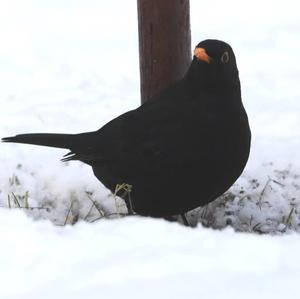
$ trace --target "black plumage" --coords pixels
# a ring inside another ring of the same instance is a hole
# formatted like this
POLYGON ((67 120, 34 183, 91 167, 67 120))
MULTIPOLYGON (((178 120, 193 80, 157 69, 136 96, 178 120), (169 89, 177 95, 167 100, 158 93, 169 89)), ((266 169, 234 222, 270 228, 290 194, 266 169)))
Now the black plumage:
POLYGON ((181 214, 212 201, 222 194, 233 184, 243 171, 249 156, 251 135, 247 115, 242 103, 239 77, 234 54, 230 46, 224 42, 216 40, 205 40, 196 46, 192 62, 184 78, 135 110, 130 111, 112 120, 97 131, 78 134, 26 134, 3 138, 2 141, 41 145, 71 149, 62 161, 79 160, 92 166, 95 176, 109 189, 114 191, 117 184, 127 183, 133 187, 130 195, 132 207, 137 214, 156 217, 168 217, 172 215, 181 214))

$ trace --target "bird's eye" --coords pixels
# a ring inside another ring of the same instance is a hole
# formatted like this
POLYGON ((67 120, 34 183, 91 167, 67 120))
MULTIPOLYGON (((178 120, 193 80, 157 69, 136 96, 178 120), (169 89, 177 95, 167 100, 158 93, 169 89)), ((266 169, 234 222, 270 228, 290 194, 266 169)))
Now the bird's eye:
POLYGON ((226 51, 222 54, 221 59, 222 64, 223 63, 227 63, 229 60, 229 53, 226 51))

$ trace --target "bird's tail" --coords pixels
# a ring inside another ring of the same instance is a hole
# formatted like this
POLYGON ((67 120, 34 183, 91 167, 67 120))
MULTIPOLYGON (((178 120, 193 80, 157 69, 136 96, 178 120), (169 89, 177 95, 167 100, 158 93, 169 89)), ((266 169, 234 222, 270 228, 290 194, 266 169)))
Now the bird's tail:
POLYGON ((41 133, 37 133, 33 134, 23 134, 17 135, 13 137, 8 137, 2 138, 2 142, 7 142, 20 143, 37 145, 53 147, 62 148, 67 148, 69 149, 73 147, 75 142, 76 135, 70 134, 61 134, 41 133))

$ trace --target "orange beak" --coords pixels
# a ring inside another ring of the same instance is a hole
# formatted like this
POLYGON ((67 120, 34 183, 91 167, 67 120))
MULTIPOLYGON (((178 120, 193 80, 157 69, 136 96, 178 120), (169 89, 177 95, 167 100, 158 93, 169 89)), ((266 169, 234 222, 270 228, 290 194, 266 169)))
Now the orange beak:
POLYGON ((205 49, 203 48, 195 48, 194 52, 194 56, 199 60, 203 61, 209 64, 211 61, 212 60, 210 56, 208 56, 205 49))

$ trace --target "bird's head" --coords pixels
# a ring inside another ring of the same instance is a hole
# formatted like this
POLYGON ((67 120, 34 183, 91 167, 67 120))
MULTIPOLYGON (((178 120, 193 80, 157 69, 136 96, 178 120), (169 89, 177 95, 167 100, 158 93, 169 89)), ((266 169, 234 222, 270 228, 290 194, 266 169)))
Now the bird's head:
POLYGON ((217 40, 208 39, 201 42, 196 46, 191 66, 188 72, 188 76, 192 79, 194 85, 201 90, 211 89, 217 92, 234 88, 240 90, 238 71, 236 64, 235 56, 231 47, 225 42, 217 40))

